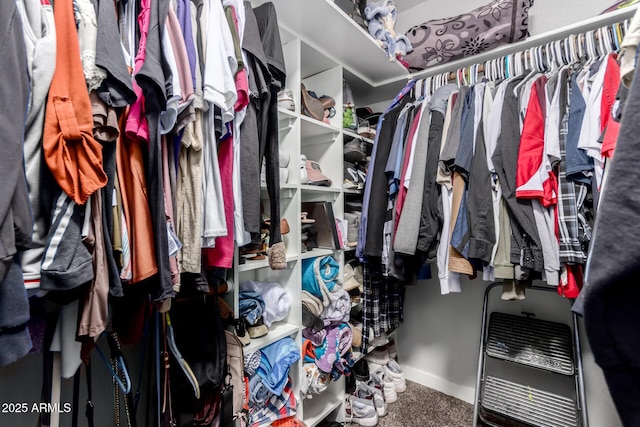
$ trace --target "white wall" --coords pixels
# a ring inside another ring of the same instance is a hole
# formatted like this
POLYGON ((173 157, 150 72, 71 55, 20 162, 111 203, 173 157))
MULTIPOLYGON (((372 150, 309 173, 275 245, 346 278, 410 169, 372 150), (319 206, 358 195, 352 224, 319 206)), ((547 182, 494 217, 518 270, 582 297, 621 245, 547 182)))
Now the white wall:
MULTIPOLYGON (((405 322, 397 332, 398 359, 405 370, 409 379, 469 402, 473 402, 477 369, 484 291, 489 284, 478 279, 474 280, 462 279, 462 294, 441 295, 438 280, 420 281, 417 286, 407 288, 404 308, 405 322)), ((491 291, 489 310, 517 314, 523 312, 532 312, 539 318, 572 325, 569 302, 555 293, 529 290, 524 301, 500 301, 500 287, 491 291)), ((583 348, 583 357, 590 427, 615 427, 621 425, 610 397, 600 368, 595 365, 586 338, 581 340, 583 348)))

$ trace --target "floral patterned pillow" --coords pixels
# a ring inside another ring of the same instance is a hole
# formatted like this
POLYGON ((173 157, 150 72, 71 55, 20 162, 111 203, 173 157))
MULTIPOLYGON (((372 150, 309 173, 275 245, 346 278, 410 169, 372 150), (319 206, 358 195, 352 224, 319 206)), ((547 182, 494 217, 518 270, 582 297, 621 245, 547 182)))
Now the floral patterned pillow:
POLYGON ((416 71, 486 51, 505 44, 524 39, 529 36, 528 27, 528 15, 529 9, 533 4, 535 0, 494 0, 490 3, 465 14, 454 17, 428 21, 419 25, 412 27, 406 34, 414 50, 403 58, 409 65, 410 71, 416 71))

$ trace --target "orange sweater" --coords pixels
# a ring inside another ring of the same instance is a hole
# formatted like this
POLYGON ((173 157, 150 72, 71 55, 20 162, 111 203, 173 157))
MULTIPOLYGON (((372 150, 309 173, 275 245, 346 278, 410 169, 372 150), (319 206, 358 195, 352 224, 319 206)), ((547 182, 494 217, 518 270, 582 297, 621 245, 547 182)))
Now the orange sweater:
POLYGON ((90 195, 106 184, 107 178, 102 167, 102 145, 94 139, 92 110, 83 72, 73 10, 72 0, 56 0, 54 7, 54 16, 56 28, 56 66, 48 96, 44 126, 43 145, 45 160, 59 186, 78 204, 84 204, 90 195))

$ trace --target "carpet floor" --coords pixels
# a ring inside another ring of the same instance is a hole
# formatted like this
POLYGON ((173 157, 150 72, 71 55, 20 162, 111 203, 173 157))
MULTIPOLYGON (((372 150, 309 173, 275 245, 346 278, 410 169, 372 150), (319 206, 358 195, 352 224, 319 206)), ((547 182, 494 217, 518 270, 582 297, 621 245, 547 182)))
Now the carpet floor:
MULTIPOLYGON (((406 392, 399 394, 398 399, 395 403, 387 405, 388 412, 385 417, 380 418, 378 427, 407 427, 411 426, 428 427, 468 427, 472 425, 473 408, 471 404, 407 380, 407 388, 406 392)), ((348 427, 357 427, 357 424, 349 423, 348 427)))

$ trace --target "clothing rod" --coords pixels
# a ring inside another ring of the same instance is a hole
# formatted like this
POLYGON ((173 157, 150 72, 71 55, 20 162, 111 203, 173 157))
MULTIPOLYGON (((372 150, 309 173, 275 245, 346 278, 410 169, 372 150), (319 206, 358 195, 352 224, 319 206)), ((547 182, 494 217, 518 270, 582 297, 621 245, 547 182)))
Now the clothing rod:
MULTIPOLYGON (((575 35, 616 23, 632 18, 639 6, 635 5, 623 9, 594 17, 563 27, 537 35, 532 36, 522 41, 504 45, 492 50, 455 61, 433 67, 406 75, 403 79, 407 80, 421 79, 450 72, 476 64, 482 64, 488 61, 531 48, 543 45, 552 42, 564 39, 570 35, 575 35)), ((390 79, 381 83, 381 85, 392 83, 399 79, 390 79)))

